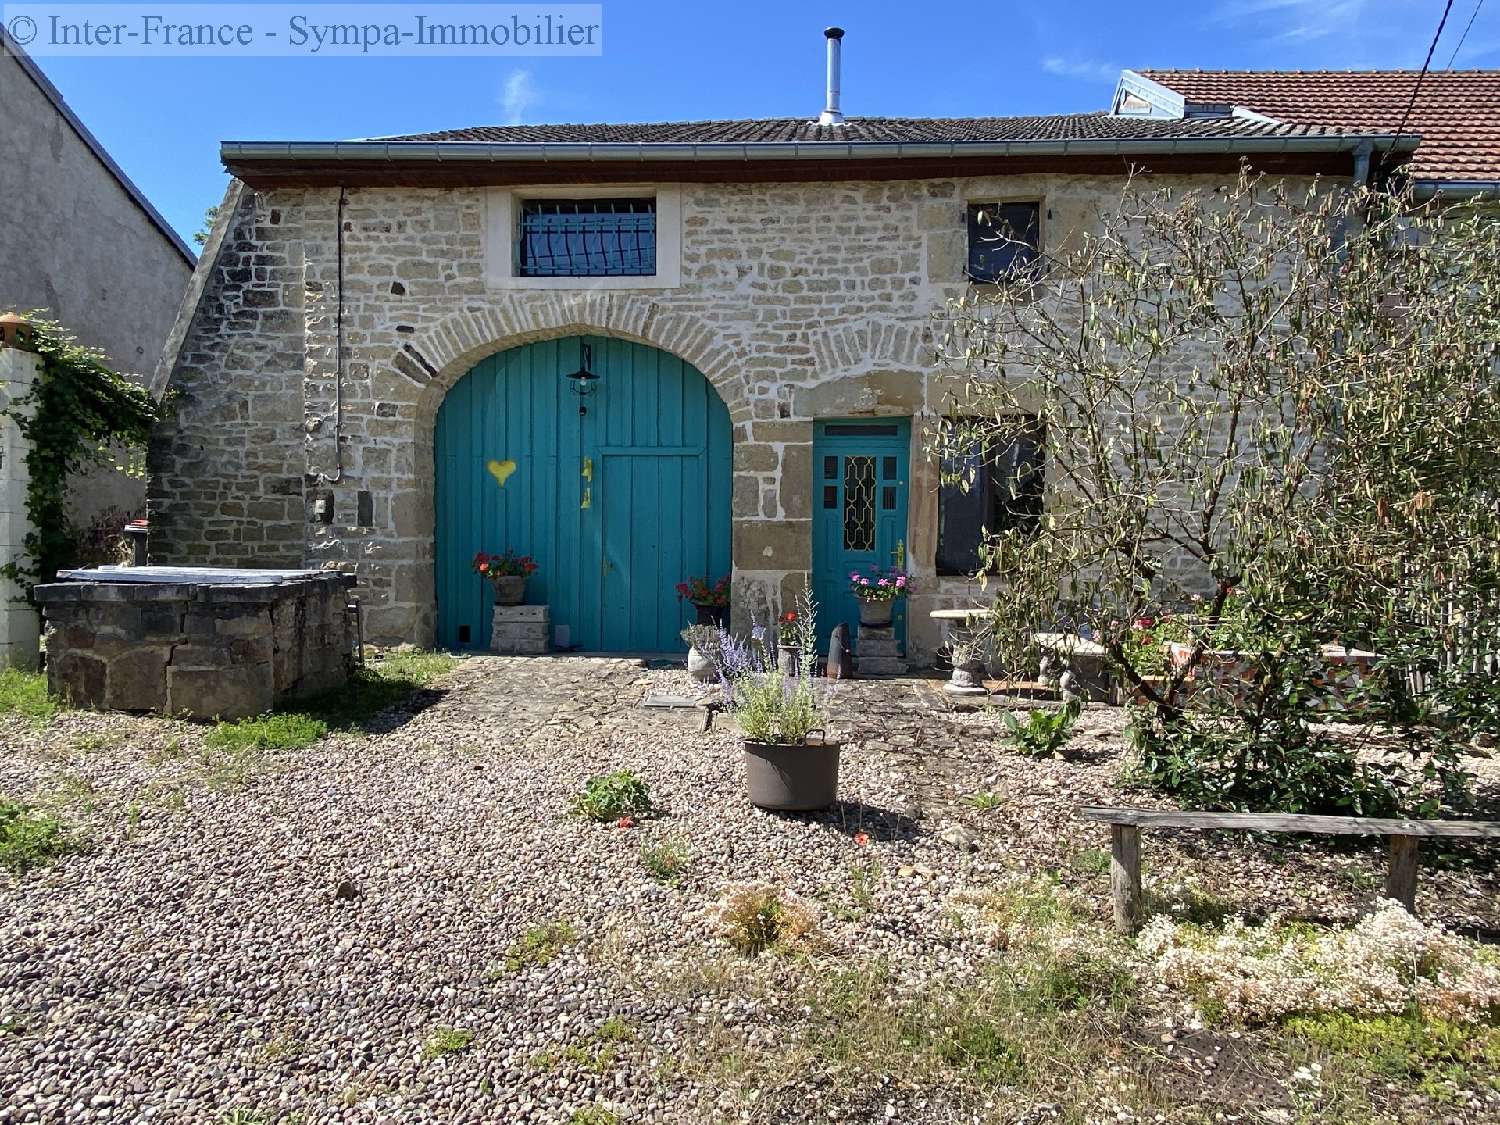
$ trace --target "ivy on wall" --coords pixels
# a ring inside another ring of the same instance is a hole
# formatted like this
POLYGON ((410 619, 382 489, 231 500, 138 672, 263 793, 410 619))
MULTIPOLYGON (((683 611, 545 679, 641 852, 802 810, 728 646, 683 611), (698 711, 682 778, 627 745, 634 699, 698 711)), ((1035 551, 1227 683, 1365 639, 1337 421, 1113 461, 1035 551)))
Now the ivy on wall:
POLYGON ((5 568, 10 577, 27 584, 52 580, 58 570, 73 565, 77 534, 67 514, 68 477, 99 464, 111 464, 133 476, 144 475, 143 450, 161 410, 147 390, 132 383, 111 368, 103 352, 81 345, 61 324, 28 313, 35 335, 35 349, 43 361, 30 395, 5 410, 29 443, 27 510, 34 528, 24 542, 30 565, 10 564, 5 568), (122 449, 126 454, 127 464, 115 464, 122 449))

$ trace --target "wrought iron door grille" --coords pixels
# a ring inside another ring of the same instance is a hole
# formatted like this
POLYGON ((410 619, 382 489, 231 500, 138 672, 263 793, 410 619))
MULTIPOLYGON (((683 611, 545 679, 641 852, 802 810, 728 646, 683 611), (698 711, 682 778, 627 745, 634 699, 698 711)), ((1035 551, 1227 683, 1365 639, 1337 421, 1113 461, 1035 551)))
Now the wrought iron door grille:
POLYGON ((553 277, 650 276, 656 273, 656 199, 621 199, 533 200, 522 202, 517 241, 517 272, 522 277, 553 277))
POLYGON ((875 458, 871 456, 848 456, 845 460, 843 525, 844 550, 869 551, 874 549, 876 533, 875 508, 875 489, 876 485, 875 458))

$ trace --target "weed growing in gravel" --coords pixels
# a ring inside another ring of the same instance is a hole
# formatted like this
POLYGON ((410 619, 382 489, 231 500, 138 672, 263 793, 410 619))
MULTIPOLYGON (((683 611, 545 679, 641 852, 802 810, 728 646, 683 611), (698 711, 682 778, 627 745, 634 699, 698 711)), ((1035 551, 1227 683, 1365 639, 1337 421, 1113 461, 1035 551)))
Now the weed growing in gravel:
POLYGON ((7 667, 0 671, 0 713, 19 715, 40 724, 52 718, 63 705, 47 693, 47 676, 43 673, 29 672, 13 667, 7 667))
POLYGON ((1000 808, 1003 804, 1003 798, 997 793, 990 791, 981 791, 971 795, 965 800, 969 805, 980 812, 987 812, 1000 808))
POLYGON ((576 941, 578 936, 572 924, 566 921, 554 921, 533 927, 525 932, 507 951, 505 958, 505 968, 512 973, 530 967, 545 967, 568 945, 576 941))
POLYGON ((674 885, 680 882, 691 862, 691 855, 685 844, 676 840, 666 840, 654 845, 644 847, 641 852, 641 864, 654 879, 674 885))
POLYGON ((0 867, 21 874, 78 848, 78 844, 59 819, 13 801, 0 799, 0 867))
POLYGON ((430 1062, 447 1055, 458 1053, 467 1049, 475 1040, 475 1033, 469 1029, 440 1027, 424 1042, 421 1054, 422 1061, 430 1062))
POLYGON ((310 745, 325 736, 329 729, 326 723, 307 715, 289 712, 268 714, 260 717, 218 723, 205 737, 204 741, 207 746, 236 753, 271 750, 298 749, 310 745))
POLYGON ((1079 704, 1074 700, 1057 711, 1035 709, 1027 712, 1025 720, 1018 719, 1010 712, 1002 713, 1002 719, 1009 731, 1015 748, 1024 755, 1036 758, 1058 757, 1069 739, 1072 728, 1080 712, 1079 704))
POLYGON ((1085 875, 1098 876, 1108 874, 1111 868, 1111 859, 1109 853, 1099 848, 1085 848, 1075 854, 1071 860, 1071 867, 1077 872, 1085 875))
POLYGON ((579 814, 598 822, 611 822, 627 816, 638 817, 649 815, 652 809, 648 786, 634 771, 621 769, 608 774, 593 777, 586 784, 582 792, 573 797, 573 807, 579 814))
POLYGON ((569 1125, 618 1125, 621 1119, 617 1113, 601 1105, 594 1105, 574 1110, 569 1118, 569 1125))
POLYGON ((766 951, 794 946, 813 932, 818 920, 816 909, 797 895, 769 883, 755 882, 728 887, 715 909, 721 932, 733 948, 745 954, 756 955, 766 951))
POLYGON ((220 1125, 269 1125, 270 1118, 259 1110, 243 1107, 234 1107, 227 1111, 220 1119, 220 1125))

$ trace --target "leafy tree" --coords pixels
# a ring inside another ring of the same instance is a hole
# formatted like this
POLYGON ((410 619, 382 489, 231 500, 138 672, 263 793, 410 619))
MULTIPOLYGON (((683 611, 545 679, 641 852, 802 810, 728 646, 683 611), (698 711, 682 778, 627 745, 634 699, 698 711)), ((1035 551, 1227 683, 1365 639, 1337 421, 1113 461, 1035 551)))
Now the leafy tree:
POLYGON ((206 209, 201 229, 193 234, 193 242, 200 247, 205 246, 219 214, 221 205, 216 204, 206 209))
POLYGON ((1047 509, 1039 531, 991 536, 983 552, 986 572, 1004 584, 990 617, 996 648, 1018 665, 1036 658, 1032 634, 1062 628, 1085 632, 1104 646, 1126 686, 1146 707, 1135 726, 1147 776, 1193 800, 1216 805, 1353 808, 1435 807, 1456 797, 1455 716, 1496 715, 1495 679, 1479 673, 1500 632, 1500 528, 1493 482, 1500 478, 1500 408, 1495 367, 1500 330, 1500 225, 1472 211, 1412 207, 1409 200, 1324 183, 1301 189, 1246 174, 1225 188, 1178 192, 1135 180, 1089 231, 1029 275, 966 297, 949 310, 945 357, 968 375, 936 443, 951 465, 1008 442, 1019 414, 1040 416, 1048 480, 1047 509), (1333 743, 1310 723, 1325 699, 1310 687, 1323 671, 1317 643, 1338 639, 1380 652, 1379 675, 1360 689, 1361 715, 1395 729, 1415 771, 1359 764, 1348 742, 1333 743), (1215 646, 1248 653, 1235 691, 1203 691, 1218 661, 1215 646), (1167 614, 1182 645, 1172 663, 1140 635, 1167 614))

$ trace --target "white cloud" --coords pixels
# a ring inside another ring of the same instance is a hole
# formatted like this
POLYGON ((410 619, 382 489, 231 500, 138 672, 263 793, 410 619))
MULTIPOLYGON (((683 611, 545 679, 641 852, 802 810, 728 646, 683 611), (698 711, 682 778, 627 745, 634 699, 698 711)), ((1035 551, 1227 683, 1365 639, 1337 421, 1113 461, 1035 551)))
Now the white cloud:
POLYGON ((1048 73, 1063 77, 1092 81, 1112 81, 1118 77, 1121 69, 1113 64, 1094 60, 1057 56, 1048 56, 1041 61, 1042 69, 1048 73))
POLYGON ((531 71, 524 69, 512 70, 506 79, 500 99, 506 119, 506 123, 514 125, 523 123, 526 113, 541 101, 540 93, 533 83, 531 71))
POLYGON ((1404 41, 1414 45, 1419 38, 1425 48, 1437 20, 1429 5, 1408 0, 1229 0, 1225 0, 1213 10, 1211 22, 1243 29, 1263 43, 1296 46, 1337 38, 1343 66, 1357 65, 1353 53, 1370 48, 1388 48, 1404 41))

